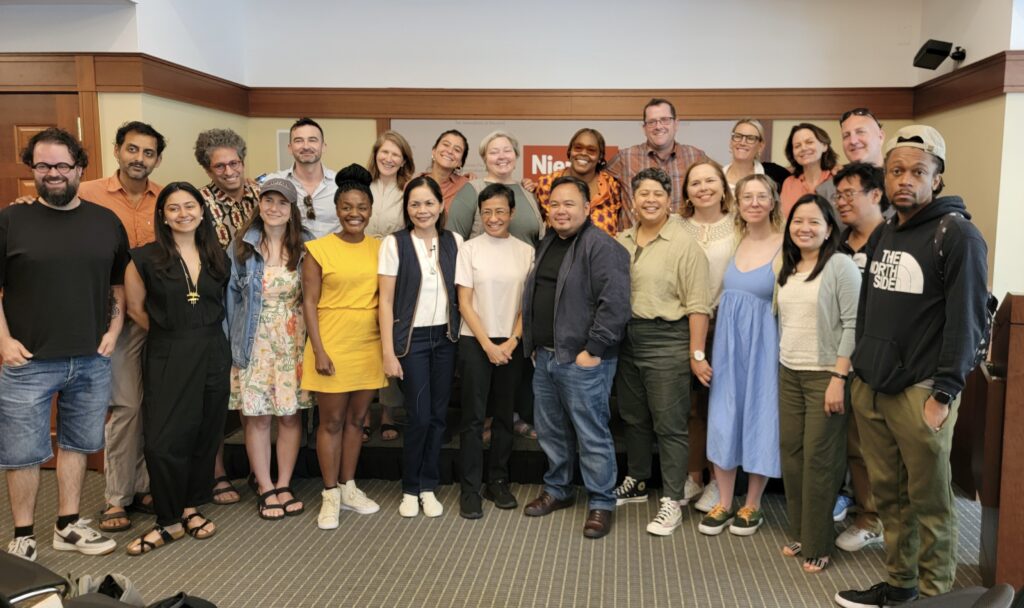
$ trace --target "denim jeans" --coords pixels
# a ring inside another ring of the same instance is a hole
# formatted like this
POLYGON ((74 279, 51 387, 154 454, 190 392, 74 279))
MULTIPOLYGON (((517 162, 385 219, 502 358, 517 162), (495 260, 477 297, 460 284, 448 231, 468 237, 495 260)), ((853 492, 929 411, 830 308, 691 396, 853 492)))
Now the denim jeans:
POLYGON ((402 492, 409 494, 418 494, 424 491, 434 491, 440 480, 439 463, 455 365, 456 345, 448 339, 446 325, 414 328, 409 352, 399 359, 404 373, 401 384, 407 416, 407 426, 403 443, 402 468, 402 492))
POLYGON ((544 475, 545 491, 557 499, 567 499, 573 496, 572 484, 577 444, 580 452, 580 464, 583 481, 589 495, 589 509, 615 510, 615 498, 613 494, 617 473, 614 443, 609 427, 609 396, 617 363, 617 359, 605 359, 596 367, 584 368, 573 363, 561 364, 556 361, 553 352, 540 348, 535 351, 536 366, 533 379, 535 402, 535 423, 539 443, 548 460, 548 469, 544 475))
POLYGON ((3 364, 0 370, 0 469, 16 469, 41 465, 53 456, 50 437, 51 398, 58 393, 57 444, 61 449, 81 453, 94 453, 104 448, 104 423, 111 396, 111 359, 97 354, 64 358, 29 360, 23 365, 14 366, 3 364))

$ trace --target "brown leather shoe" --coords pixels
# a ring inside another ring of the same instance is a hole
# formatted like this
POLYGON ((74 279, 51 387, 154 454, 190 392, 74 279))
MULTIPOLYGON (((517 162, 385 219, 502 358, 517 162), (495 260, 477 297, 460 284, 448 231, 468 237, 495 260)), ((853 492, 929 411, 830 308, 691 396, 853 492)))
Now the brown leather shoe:
POLYGON ((529 503, 524 507, 524 515, 534 517, 545 516, 557 510, 570 507, 574 504, 574 500, 570 498, 562 500, 555 498, 546 492, 543 492, 540 496, 529 503))
POLYGON ((584 528, 584 536, 588 538, 601 538, 609 533, 612 525, 613 512, 609 510, 597 509, 590 509, 584 528))

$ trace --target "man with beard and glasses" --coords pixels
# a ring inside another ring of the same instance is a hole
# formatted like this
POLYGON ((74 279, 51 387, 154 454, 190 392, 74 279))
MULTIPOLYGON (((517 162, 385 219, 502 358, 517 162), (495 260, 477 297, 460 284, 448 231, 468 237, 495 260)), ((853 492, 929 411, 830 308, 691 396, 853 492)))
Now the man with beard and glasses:
POLYGON ((340 230, 340 223, 336 214, 334 196, 337 189, 335 182, 335 172, 324 167, 321 160, 325 144, 323 131, 319 124, 311 118, 304 117, 297 120, 290 128, 288 147, 295 161, 292 168, 270 174, 267 178, 281 178, 292 182, 298 191, 300 208, 303 216, 303 226, 309 230, 318 238, 340 230))
POLYGON ((666 99, 652 98, 644 107, 642 124, 646 142, 621 149, 608 165, 607 169, 620 181, 625 196, 622 207, 621 228, 628 228, 634 223, 632 181, 634 176, 644 169, 654 167, 660 168, 668 174, 672 182, 671 203, 671 214, 677 214, 685 191, 682 181, 689 167, 698 162, 709 160, 704 151, 694 146, 677 143, 675 139, 679 123, 674 105, 666 99))
POLYGON ((7 552, 31 560, 35 560, 34 512, 40 477, 39 466, 53 457, 50 435, 51 399, 57 394, 57 457, 58 515, 53 538, 53 549, 93 555, 112 552, 117 544, 89 526, 90 520, 79 518, 79 502, 86 469, 86 455, 104 447, 104 420, 111 397, 111 360, 124 320, 124 273, 128 260, 128 238, 122 223, 112 211, 78 197, 79 180, 88 160, 79 142, 63 130, 49 128, 31 137, 21 160, 32 169, 40 201, 31 205, 13 205, 0 213, 0 356, 0 466, 5 472, 14 524, 14 537, 7 552))

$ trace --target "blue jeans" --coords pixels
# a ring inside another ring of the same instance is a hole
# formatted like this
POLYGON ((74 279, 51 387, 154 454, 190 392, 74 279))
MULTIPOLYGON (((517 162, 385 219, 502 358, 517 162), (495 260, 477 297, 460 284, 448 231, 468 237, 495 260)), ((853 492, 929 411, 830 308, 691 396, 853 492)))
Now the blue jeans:
POLYGON ((535 351, 536 367, 533 378, 535 427, 538 434, 538 441, 548 460, 548 469, 544 475, 545 491, 557 499, 564 500, 573 496, 572 484, 577 443, 580 451, 580 466, 584 484, 589 494, 589 509, 614 510, 616 502, 613 493, 617 476, 614 442, 609 427, 609 395, 617 364, 617 359, 605 359, 595 368, 584 368, 573 363, 561 364, 556 361, 553 352, 540 348, 535 351))
POLYGON ((401 384, 407 416, 407 426, 403 443, 402 466, 402 492, 409 494, 418 494, 425 491, 434 491, 439 482, 440 455, 446 423, 447 408, 450 398, 455 366, 456 344, 448 339, 446 325, 414 328, 409 352, 399 359, 404 373, 401 384))
POLYGON ((53 457, 50 435, 51 401, 54 395, 59 394, 57 405, 57 444, 63 450, 82 453, 93 453, 103 449, 105 415, 111 399, 111 359, 97 354, 65 358, 30 360, 19 366, 3 364, 0 368, 0 469, 17 469, 38 466, 53 457))

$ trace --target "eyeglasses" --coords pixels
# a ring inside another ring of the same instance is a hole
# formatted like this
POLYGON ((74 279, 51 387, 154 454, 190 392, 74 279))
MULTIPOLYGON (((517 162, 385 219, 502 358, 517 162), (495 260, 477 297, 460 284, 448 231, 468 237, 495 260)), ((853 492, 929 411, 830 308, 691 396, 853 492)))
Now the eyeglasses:
POLYGON ((306 208, 306 218, 310 220, 315 220, 316 218, 315 211, 313 205, 313 201, 312 196, 307 194, 304 198, 303 202, 306 208))
POLYGON ((496 209, 487 209, 480 211, 480 216, 485 218, 488 217, 499 217, 497 218, 507 217, 510 213, 510 209, 501 208, 496 209))
POLYGON ((643 123, 645 127, 652 128, 656 126, 668 126, 675 122, 676 118, 674 117, 661 117, 663 118, 651 119, 645 120, 643 123))
POLYGON ((43 162, 38 162, 31 166, 31 169, 36 173, 42 175, 48 174, 51 170, 55 169, 60 175, 65 176, 72 172, 72 170, 76 168, 76 165, 64 163, 51 164, 43 162))
POLYGON ((736 132, 731 133, 731 141, 738 143, 742 141, 751 144, 756 143, 761 140, 761 136, 757 135, 744 134, 736 132))
POLYGON ((846 189, 848 190, 838 191, 833 195, 832 200, 835 204, 841 201, 852 202, 854 198, 857 194, 866 193, 868 190, 862 190, 846 189))
POLYGON ((238 171, 242 168, 244 163, 240 160, 235 160, 225 163, 218 163, 210 166, 210 168, 214 173, 219 175, 225 173, 229 168, 233 171, 238 171))
POLYGON ((852 116, 864 116, 872 118, 880 127, 881 124, 876 117, 872 114, 870 110, 866 108, 861 107, 852 109, 843 113, 840 118, 839 123, 841 125, 849 118, 852 116))
POLYGON ((745 194, 740 197, 741 202, 749 204, 756 201, 758 203, 765 204, 771 202, 771 196, 765 193, 760 193, 758 194, 745 194))

